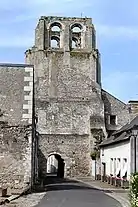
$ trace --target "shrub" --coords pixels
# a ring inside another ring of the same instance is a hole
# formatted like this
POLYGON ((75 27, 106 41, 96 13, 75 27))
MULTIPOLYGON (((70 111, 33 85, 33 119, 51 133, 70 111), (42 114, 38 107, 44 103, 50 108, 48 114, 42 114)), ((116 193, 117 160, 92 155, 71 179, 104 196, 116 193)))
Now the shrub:
POLYGON ((96 150, 94 150, 94 151, 90 153, 90 155, 92 159, 93 160, 97 160, 95 159, 100 157, 100 152, 96 150))
POLYGON ((132 174, 130 182, 130 199, 131 207, 138 207, 138 172, 137 172, 133 174, 132 174))

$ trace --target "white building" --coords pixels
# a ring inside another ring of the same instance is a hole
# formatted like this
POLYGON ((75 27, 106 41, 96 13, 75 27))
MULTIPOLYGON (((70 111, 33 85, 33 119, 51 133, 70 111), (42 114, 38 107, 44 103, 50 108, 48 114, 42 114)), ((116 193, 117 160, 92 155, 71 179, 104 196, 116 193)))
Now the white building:
POLYGON ((57 173, 58 169, 58 161, 55 157, 55 155, 50 155, 47 160, 47 173, 57 173))
POLYGON ((120 185, 124 185, 124 182, 129 183, 131 173, 138 171, 138 162, 136 158, 138 157, 138 145, 137 141, 138 123, 138 116, 137 116, 128 124, 124 126, 119 130, 113 133, 112 136, 102 142, 100 145, 101 168, 101 172, 102 180, 116 185, 117 183, 120 185))

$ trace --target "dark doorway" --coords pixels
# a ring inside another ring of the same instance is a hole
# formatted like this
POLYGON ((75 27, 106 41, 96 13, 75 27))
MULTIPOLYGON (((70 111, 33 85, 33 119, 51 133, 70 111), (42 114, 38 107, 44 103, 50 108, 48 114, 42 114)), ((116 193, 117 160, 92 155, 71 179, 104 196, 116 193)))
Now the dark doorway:
POLYGON ((52 154, 48 157, 47 164, 47 173, 48 175, 52 175, 56 176, 60 178, 64 178, 64 169, 65 165, 64 161, 61 157, 60 155, 56 154, 52 154))
POLYGON ((102 181, 106 181, 106 163, 102 163, 102 181))
POLYGON ((65 177, 64 176, 64 165, 65 165, 64 161, 61 157, 61 156, 56 154, 55 157, 58 161, 58 165, 57 176, 61 178, 65 177))

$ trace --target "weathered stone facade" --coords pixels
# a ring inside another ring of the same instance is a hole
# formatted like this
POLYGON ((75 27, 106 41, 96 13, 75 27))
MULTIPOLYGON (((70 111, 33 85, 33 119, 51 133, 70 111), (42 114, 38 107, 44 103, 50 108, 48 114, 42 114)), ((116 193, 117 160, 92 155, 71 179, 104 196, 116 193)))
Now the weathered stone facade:
MULTIPOLYGON (((98 73, 99 72, 98 51, 95 47, 95 32, 94 27, 91 23, 91 19, 71 18, 57 18, 56 21, 54 17, 42 17, 39 22, 36 29, 35 46, 26 52, 26 64, 34 64, 36 92, 35 94, 36 114, 38 117, 37 129, 39 133, 43 135, 45 139, 40 136, 39 141, 40 150, 45 154, 45 160, 49 156, 48 152, 51 153, 61 154, 61 156, 65 162, 65 173, 71 176, 76 175, 88 175, 90 172, 90 160, 91 140, 92 138, 90 126, 90 117, 98 116, 100 119, 99 128, 104 127, 104 106, 101 99, 100 77, 98 73), (59 48, 52 48, 51 41, 53 38, 58 39, 59 48), (80 41, 80 44, 77 48, 73 49, 71 43, 71 38, 77 42, 80 41), (52 27, 56 26, 60 28, 60 32, 52 31, 52 27), (80 30, 79 32, 70 32, 77 26, 80 30), (75 156, 72 155, 72 150, 75 151, 75 156), (62 138, 64 143, 60 144, 62 138), (50 138, 50 142, 45 141, 50 138), (71 142, 72 147, 69 146, 71 142), (58 148, 56 147, 58 143, 58 148), (69 174, 67 171, 68 168, 69 174)), ((44 173, 46 176, 45 165, 42 165, 44 173)))
POLYGON ((41 175, 44 176, 46 175, 46 167, 48 155, 52 154, 53 153, 58 153, 64 159, 65 165, 65 175, 68 176, 74 176, 74 175, 78 176, 83 175, 87 176, 89 174, 90 162, 89 142, 89 138, 86 134, 86 136, 76 135, 65 135, 61 134, 59 135, 43 135, 41 136, 39 152, 40 163, 39 167, 41 175))
POLYGON ((4 64, 0 64, 0 126, 0 186, 5 186, 10 187, 13 191, 16 189, 20 189, 21 192, 27 187, 31 186, 32 166, 32 137, 33 131, 32 127, 33 121, 33 66, 27 65, 4 64))
POLYGON ((24 190, 31 182, 31 135, 32 131, 31 127, 27 126, 10 126, 6 125, 2 126, 1 124, 0 131, 0 167, 1 165, 0 172, 0 184, 1 186, 10 187, 13 191, 16 189, 24 190))
POLYGON ((96 46, 96 35, 94 27, 90 18, 76 18, 54 17, 41 17, 35 31, 35 45, 26 51, 25 56, 25 65, 0 64, 0 108, 2 115, 0 115, 1 122, 6 128, 1 129, 1 134, 0 139, 2 144, 0 148, 0 162, 2 166, 0 173, 0 183, 4 180, 8 183, 12 172, 13 174, 13 181, 10 186, 20 186, 21 188, 34 182, 38 176, 46 177, 47 161, 49 155, 59 155, 64 161, 65 176, 86 176, 91 174, 91 159, 90 155, 95 147, 95 141, 102 139, 106 139, 110 133, 127 123, 130 118, 127 105, 114 97, 102 89, 101 82, 101 75, 100 54, 96 46), (3 155, 7 161, 3 163, 3 155), (8 166, 10 162, 12 169, 8 166), (12 170, 7 171, 8 168, 12 170))
MULTIPOLYGON (((26 63, 34 65, 35 77, 35 106, 36 116, 38 117, 37 130, 39 134, 39 151, 41 155, 39 159, 40 163, 39 169, 44 177, 46 174, 46 161, 49 154, 59 154, 64 159, 65 165, 65 175, 70 176, 88 176, 91 172, 91 161, 90 154, 94 147, 97 134, 101 134, 103 138, 107 138, 107 133, 105 124, 106 116, 105 117, 106 112, 117 116, 118 121, 117 126, 120 127, 127 122, 127 117, 128 115, 126 105, 108 94, 108 104, 105 100, 105 93, 102 92, 101 85, 101 76, 100 55, 98 50, 96 47, 96 36, 94 26, 90 18, 76 18, 54 17, 41 17, 35 31, 35 45, 30 49, 26 51, 26 63), (51 45, 54 39, 58 43, 55 45, 51 45), (106 104, 109 105, 112 110, 107 110, 106 104), (75 41, 75 47, 73 44, 75 41), (119 112, 123 109, 123 112, 119 112)), ((109 131, 113 131, 112 127, 109 131)))
POLYGON ((113 131, 119 129, 123 126, 131 120, 129 119, 131 119, 129 110, 128 105, 118 99, 104 90, 102 90, 102 98, 104 103, 105 113, 105 119, 106 129, 109 131, 113 131), (109 120, 110 116, 111 115, 116 115, 116 123, 115 125, 111 125, 109 120))

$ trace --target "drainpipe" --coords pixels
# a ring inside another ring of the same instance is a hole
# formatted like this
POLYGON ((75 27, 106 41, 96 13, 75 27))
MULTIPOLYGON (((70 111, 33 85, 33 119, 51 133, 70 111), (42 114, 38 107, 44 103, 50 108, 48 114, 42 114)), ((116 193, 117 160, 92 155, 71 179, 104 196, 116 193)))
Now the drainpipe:
POLYGON ((96 158, 95 160, 95 181, 96 179, 96 158))
POLYGON ((136 174, 136 138, 137 136, 135 134, 134 139, 134 171, 136 174))
POLYGON ((134 139, 134 149, 133 148, 130 150, 134 150, 134 171, 135 173, 137 170, 137 156, 136 158, 137 154, 137 145, 136 147, 137 143, 137 140, 136 142, 137 136, 137 129, 138 131, 137 126, 134 126, 132 130, 132 134, 134 139))

